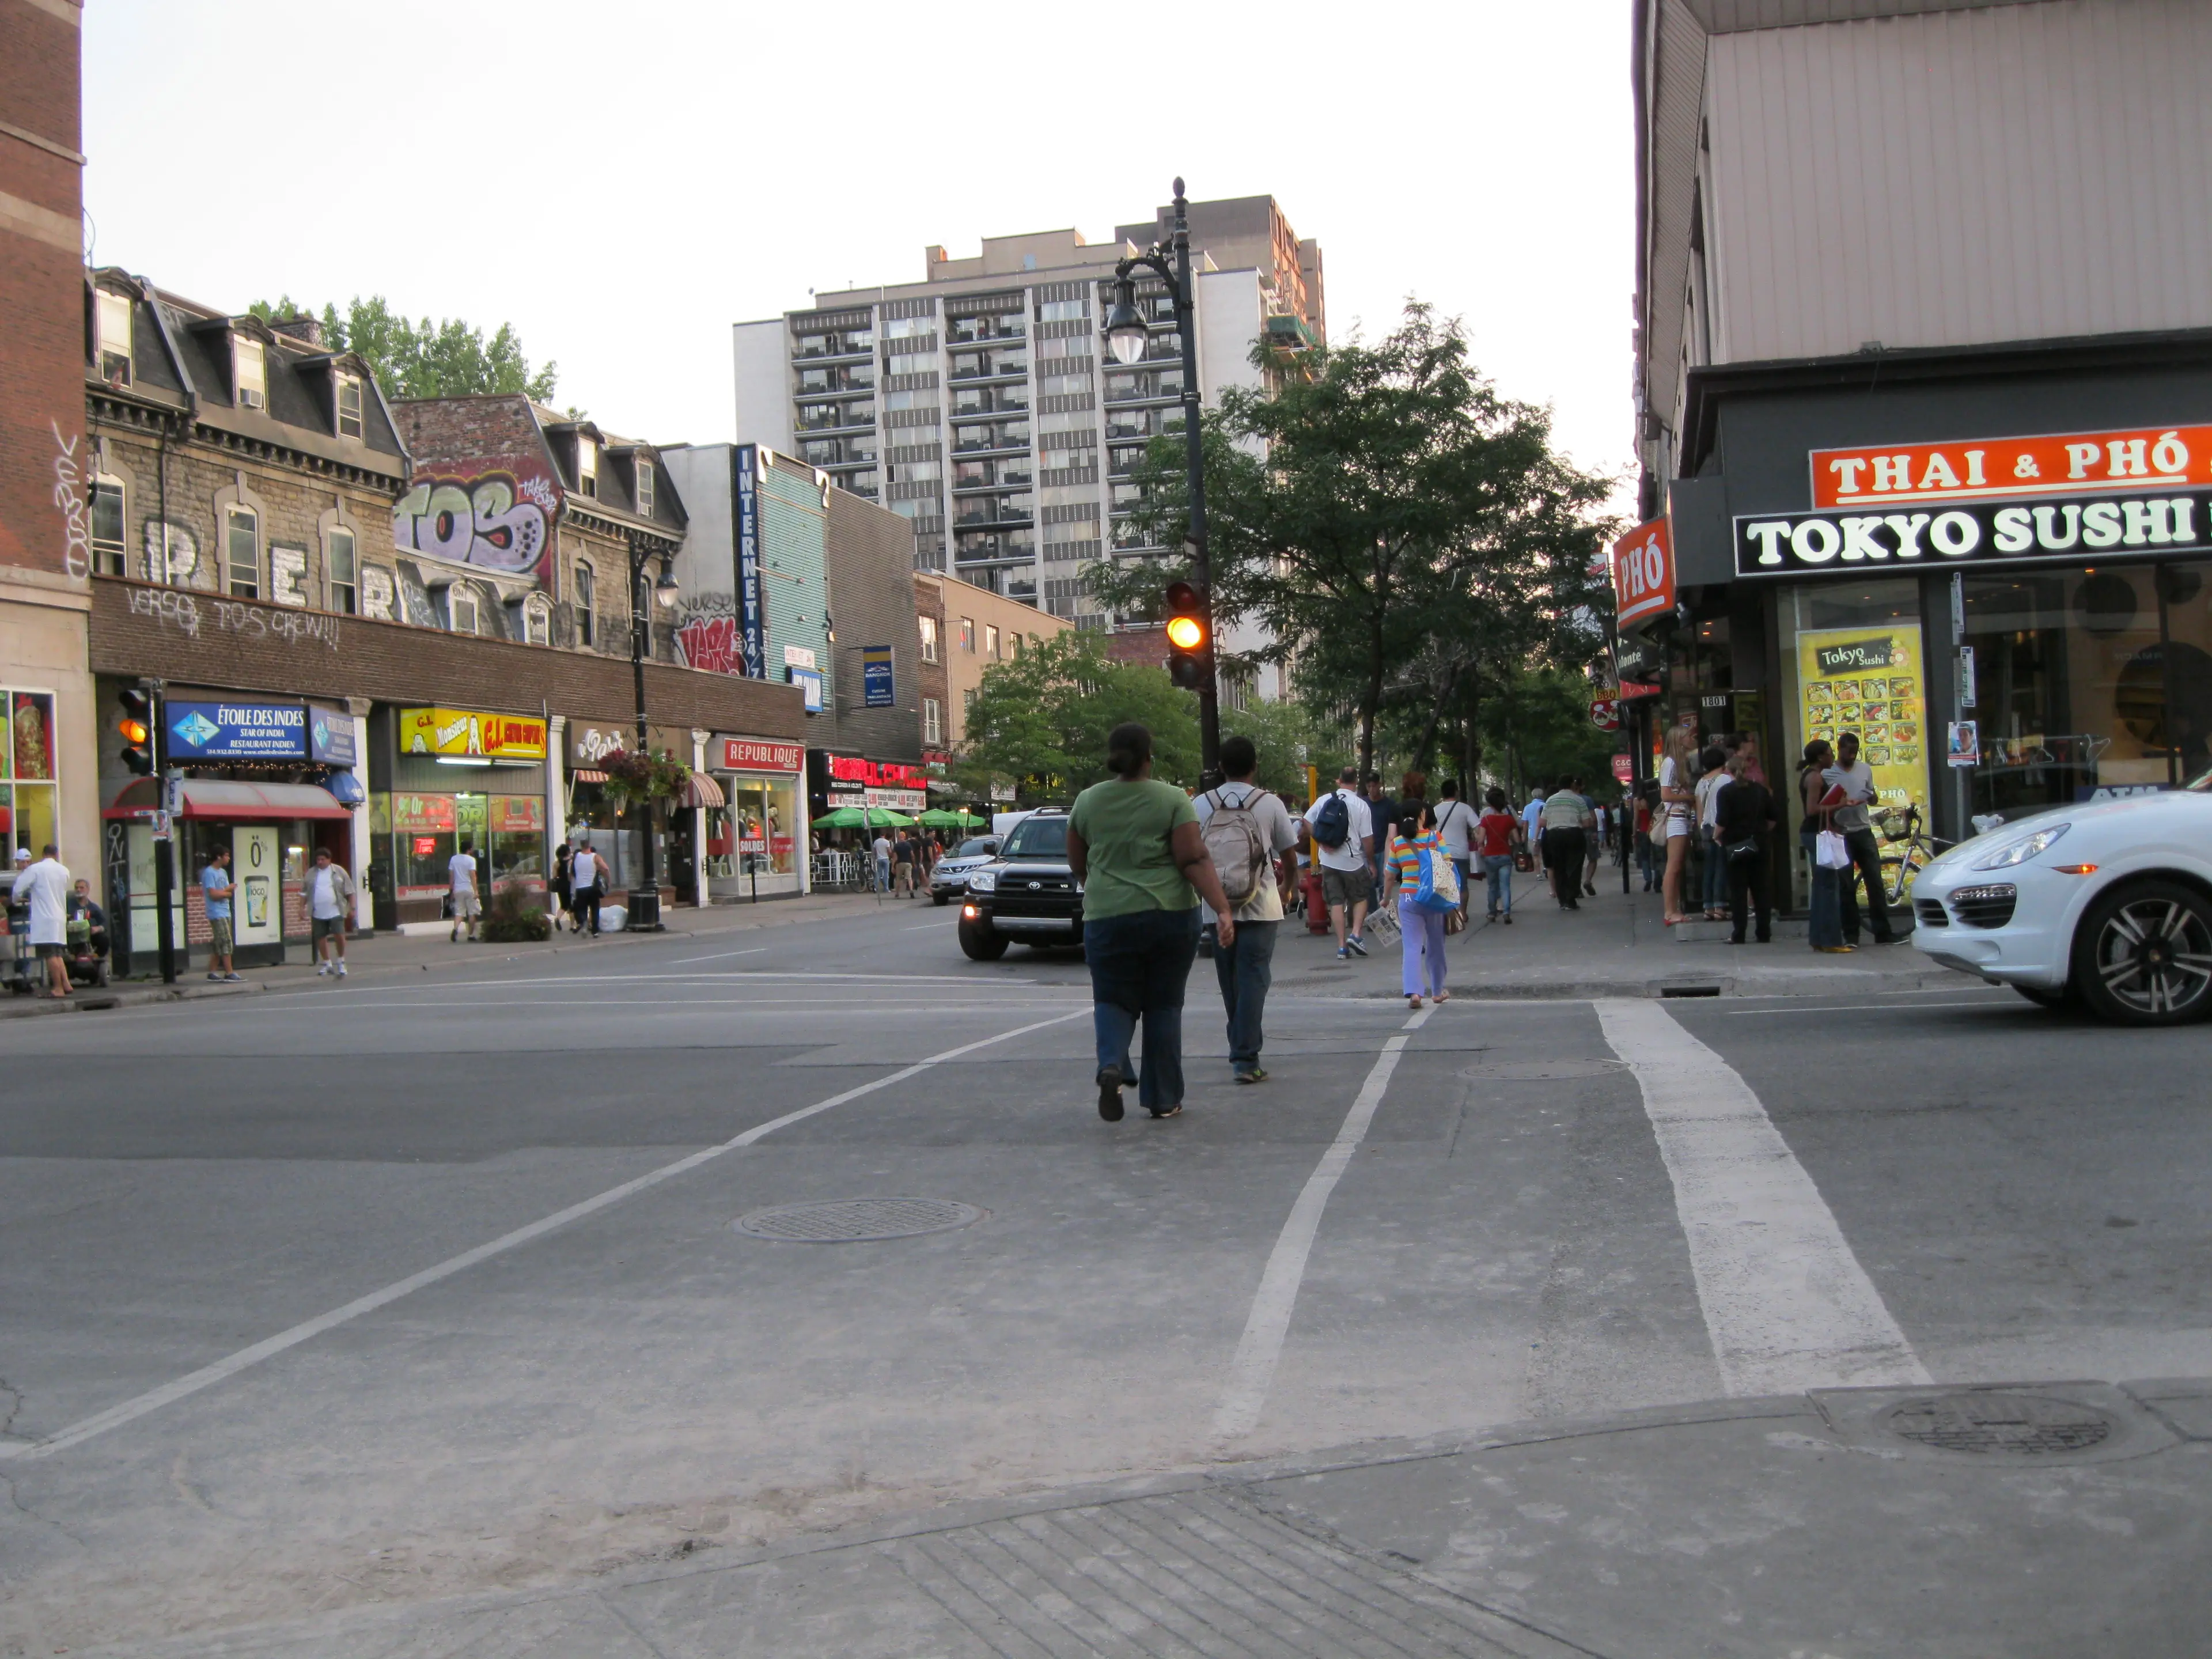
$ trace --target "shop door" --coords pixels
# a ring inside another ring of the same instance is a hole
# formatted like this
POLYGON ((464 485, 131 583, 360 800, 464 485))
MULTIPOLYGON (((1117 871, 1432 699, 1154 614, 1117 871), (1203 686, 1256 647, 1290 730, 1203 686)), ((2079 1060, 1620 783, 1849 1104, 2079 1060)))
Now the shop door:
POLYGON ((237 886, 234 912, 234 942, 240 947, 281 944, 282 930, 280 839, 276 827, 240 825, 233 830, 233 867, 237 886))

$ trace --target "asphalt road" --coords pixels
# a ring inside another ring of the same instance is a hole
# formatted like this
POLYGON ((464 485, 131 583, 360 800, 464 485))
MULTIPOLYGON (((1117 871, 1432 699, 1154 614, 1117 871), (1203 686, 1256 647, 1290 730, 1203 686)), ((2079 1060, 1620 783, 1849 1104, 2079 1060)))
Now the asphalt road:
POLYGON ((1409 1021, 1389 962, 1338 967, 1318 941, 1286 939, 1263 1086, 1231 1088, 1207 964, 1193 979, 1189 1108, 1180 1120, 1102 1124, 1091 1105, 1087 987, 1079 959, 1017 950, 996 965, 963 960, 945 911, 921 906, 710 940, 629 941, 511 964, 481 951, 454 968, 209 1003, 0 1026, 0 1652, 48 1652, 368 1604, 501 1590, 941 1503, 1371 1439, 1848 1381, 2212 1376, 2212 1245, 2201 1176, 2212 1147, 2212 1027, 2142 1036, 2100 1029, 1972 986, 1837 1002, 1455 1002, 1409 1021), (748 1237, 732 1221, 765 1206, 891 1194, 957 1200, 988 1212, 973 1225, 897 1241, 817 1245, 748 1237))

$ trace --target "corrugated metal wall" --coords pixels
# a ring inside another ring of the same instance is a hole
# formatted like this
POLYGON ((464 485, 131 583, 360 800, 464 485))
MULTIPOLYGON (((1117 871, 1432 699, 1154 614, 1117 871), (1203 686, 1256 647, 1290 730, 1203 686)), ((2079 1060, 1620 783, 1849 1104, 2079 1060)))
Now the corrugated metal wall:
POLYGON ((1713 157, 1708 232, 1713 257, 1715 360, 1741 362, 1851 352, 1871 340, 1896 349, 2211 325, 2212 322, 2212 4, 2203 0, 2057 0, 1966 12, 1717 36, 1709 42, 1707 106, 1713 157))

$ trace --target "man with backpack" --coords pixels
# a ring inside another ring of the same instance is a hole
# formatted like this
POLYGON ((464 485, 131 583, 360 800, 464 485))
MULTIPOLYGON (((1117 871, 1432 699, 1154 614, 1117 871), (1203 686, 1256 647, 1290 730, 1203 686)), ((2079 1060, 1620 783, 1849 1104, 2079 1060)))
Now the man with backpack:
POLYGON ((1347 766, 1341 770, 1336 788, 1322 795, 1308 810, 1302 821, 1304 830, 1313 836, 1322 872, 1324 895, 1337 940, 1339 960, 1368 954, 1361 931, 1373 893, 1373 860, 1377 835, 1369 805, 1358 792, 1359 775, 1357 766, 1347 766))
POLYGON ((1295 870, 1288 857, 1298 837, 1283 802, 1255 785, 1256 748, 1249 738, 1231 735, 1221 743, 1220 763, 1228 781, 1198 796, 1194 803, 1204 845, 1234 910, 1234 941, 1213 949, 1214 963, 1227 1016, 1229 1053, 1235 1083, 1258 1084, 1268 1077, 1260 1063, 1265 1000, 1271 983, 1273 952, 1295 870))

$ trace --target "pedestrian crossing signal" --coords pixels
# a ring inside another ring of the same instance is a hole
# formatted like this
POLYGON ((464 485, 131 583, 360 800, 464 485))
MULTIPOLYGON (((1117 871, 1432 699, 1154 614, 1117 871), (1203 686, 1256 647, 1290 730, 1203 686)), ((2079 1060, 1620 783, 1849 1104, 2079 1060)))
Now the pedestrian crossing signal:
POLYGON ((1179 581, 1170 584, 1164 594, 1168 613, 1165 633, 1170 648, 1166 665, 1173 684, 1182 689, 1198 690, 1206 683, 1211 674, 1209 627, 1203 598, 1190 583, 1179 581))
POLYGON ((127 770, 138 776, 150 775, 155 768, 151 743, 152 700, 149 692, 138 688, 128 688, 120 692, 119 700, 123 713, 116 726, 125 744, 119 757, 127 770))

